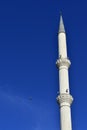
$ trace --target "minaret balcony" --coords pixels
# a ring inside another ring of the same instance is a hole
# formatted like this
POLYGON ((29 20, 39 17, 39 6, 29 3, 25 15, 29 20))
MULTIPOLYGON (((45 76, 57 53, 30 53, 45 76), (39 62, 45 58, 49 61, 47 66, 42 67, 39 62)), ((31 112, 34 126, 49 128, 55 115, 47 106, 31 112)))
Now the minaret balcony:
POLYGON ((60 94, 57 98, 57 102, 61 105, 59 106, 70 106, 72 104, 73 100, 73 97, 69 94, 64 93, 60 94))
POLYGON ((63 57, 59 58, 56 62, 57 69, 58 68, 60 69, 65 67, 68 68, 69 68, 71 64, 70 60, 68 58, 64 58, 63 57))

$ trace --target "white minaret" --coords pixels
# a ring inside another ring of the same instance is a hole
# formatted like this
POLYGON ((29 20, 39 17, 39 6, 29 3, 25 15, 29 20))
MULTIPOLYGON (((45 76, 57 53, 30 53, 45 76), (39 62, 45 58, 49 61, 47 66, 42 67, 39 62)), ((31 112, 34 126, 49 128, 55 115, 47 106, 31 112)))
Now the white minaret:
POLYGON ((72 130, 71 114, 71 109, 70 107, 72 103, 73 99, 73 98, 70 94, 69 83, 68 68, 69 68, 71 63, 67 56, 67 50, 66 39, 66 35, 64 26, 62 16, 60 16, 59 30, 58 35, 58 46, 59 54, 59 58, 56 63, 56 64, 59 69, 59 94, 57 98, 57 100, 60 106, 60 118, 61 130, 72 130))

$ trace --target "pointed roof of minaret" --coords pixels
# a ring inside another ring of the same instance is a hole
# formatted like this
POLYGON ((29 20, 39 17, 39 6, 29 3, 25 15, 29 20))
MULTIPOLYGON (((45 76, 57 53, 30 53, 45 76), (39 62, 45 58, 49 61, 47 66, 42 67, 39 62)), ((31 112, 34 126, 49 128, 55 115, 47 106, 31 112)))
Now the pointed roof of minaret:
POLYGON ((59 33, 64 32, 65 34, 65 30, 63 20, 62 15, 60 15, 60 19, 59 28, 59 33))

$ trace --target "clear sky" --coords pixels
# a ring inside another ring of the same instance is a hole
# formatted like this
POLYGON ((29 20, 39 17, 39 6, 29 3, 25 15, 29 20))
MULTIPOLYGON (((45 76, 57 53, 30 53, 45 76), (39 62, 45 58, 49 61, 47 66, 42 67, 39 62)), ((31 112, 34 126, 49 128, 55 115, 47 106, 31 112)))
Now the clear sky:
POLYGON ((82 130, 87 128, 87 67, 87 0, 60 0, 62 1, 56 0, 1 0, 0 3, 0 130, 60 130, 59 125, 59 107, 56 102, 57 92, 59 87, 58 84, 58 71, 55 65, 57 58, 58 53, 57 48, 58 47, 57 42, 57 34, 59 22, 59 12, 62 11, 67 36, 68 56, 71 60, 72 64, 70 68, 70 85, 71 93, 74 97, 74 101, 72 107, 72 112, 73 130, 82 130))

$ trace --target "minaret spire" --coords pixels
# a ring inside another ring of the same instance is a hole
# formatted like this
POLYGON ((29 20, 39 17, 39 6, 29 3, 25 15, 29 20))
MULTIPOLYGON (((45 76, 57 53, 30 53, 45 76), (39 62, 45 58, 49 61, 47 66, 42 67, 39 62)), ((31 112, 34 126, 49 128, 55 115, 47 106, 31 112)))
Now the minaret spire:
POLYGON ((60 18, 59 29, 59 33, 65 33, 65 30, 63 21, 62 14, 60 14, 60 18))
POLYGON ((58 36, 58 53, 59 57, 56 63, 57 66, 59 70, 59 94, 57 98, 57 102, 59 103, 60 109, 60 118, 61 130, 72 130, 71 112, 71 108, 70 107, 72 103, 73 99, 73 98, 70 93, 69 82, 69 77, 68 70, 71 64, 71 63, 67 56, 67 48, 66 39, 66 35, 65 31, 64 26, 62 15, 60 15, 59 31, 58 36))

